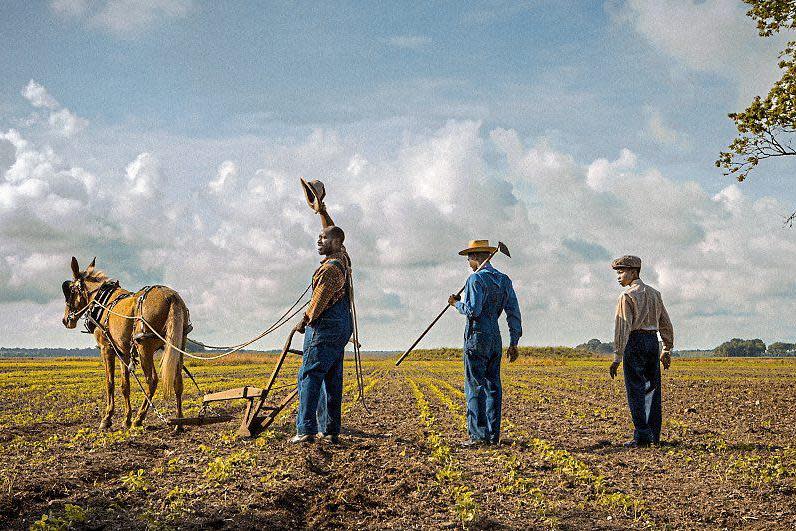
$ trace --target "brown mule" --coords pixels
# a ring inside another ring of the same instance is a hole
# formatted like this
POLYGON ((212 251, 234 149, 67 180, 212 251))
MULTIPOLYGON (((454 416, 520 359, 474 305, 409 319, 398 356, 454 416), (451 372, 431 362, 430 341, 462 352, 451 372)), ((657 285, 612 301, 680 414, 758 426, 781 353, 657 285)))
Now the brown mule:
POLYGON ((183 354, 174 348, 184 349, 186 335, 189 330, 189 314, 185 304, 177 292, 165 286, 152 286, 134 293, 123 289, 95 267, 95 258, 85 271, 80 271, 77 260, 73 257, 71 263, 73 280, 64 282, 62 287, 66 301, 65 313, 62 321, 66 328, 74 330, 79 319, 86 313, 87 327, 93 333, 101 352, 105 367, 107 407, 99 428, 110 429, 115 404, 114 395, 115 364, 118 356, 123 361, 121 390, 125 401, 125 426, 141 426, 149 408, 149 402, 154 396, 159 379, 154 366, 154 354, 160 350, 164 352, 161 367, 164 395, 175 394, 177 417, 182 417, 182 403, 183 381, 182 376, 183 354), (146 397, 133 421, 130 400, 130 358, 133 353, 137 354, 144 376, 146 397), (166 341, 168 345, 149 329, 143 319, 166 341))

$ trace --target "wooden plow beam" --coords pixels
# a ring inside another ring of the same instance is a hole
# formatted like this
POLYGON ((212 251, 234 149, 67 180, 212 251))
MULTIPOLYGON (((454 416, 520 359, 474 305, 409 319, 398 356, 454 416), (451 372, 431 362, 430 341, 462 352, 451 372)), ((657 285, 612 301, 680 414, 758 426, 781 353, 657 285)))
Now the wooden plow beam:
MULTIPOLYGON (((291 330, 265 388, 247 386, 206 394, 203 398, 201 412, 207 411, 209 403, 242 399, 247 400, 238 433, 241 437, 254 437, 272 424, 280 412, 296 398, 299 390, 295 389, 275 404, 268 404, 269 394, 273 388, 283 364, 288 354, 303 355, 301 350, 290 349, 295 330, 291 330)), ((205 425, 229 421, 234 417, 227 415, 205 415, 201 414, 196 417, 171 419, 170 424, 181 425, 205 425)))

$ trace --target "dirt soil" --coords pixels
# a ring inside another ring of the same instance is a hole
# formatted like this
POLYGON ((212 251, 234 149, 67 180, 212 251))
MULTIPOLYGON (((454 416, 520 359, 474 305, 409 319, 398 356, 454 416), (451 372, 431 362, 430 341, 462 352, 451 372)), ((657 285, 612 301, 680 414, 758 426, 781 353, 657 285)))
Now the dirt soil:
MULTIPOLYGON (((366 409, 357 402, 352 367, 347 367, 342 443, 290 445, 295 411, 290 407, 269 430, 254 440, 235 437, 241 403, 231 406, 235 421, 174 433, 152 413, 144 429, 120 430, 124 410, 118 393, 113 431, 97 430, 103 406, 101 368, 97 360, 0 360, 0 529, 150 529, 328 528, 453 529, 796 529, 796 415, 791 401, 796 362, 784 360, 675 360, 673 369, 664 375, 664 444, 648 449, 627 450, 620 445, 632 432, 621 379, 610 381, 604 360, 524 360, 504 367, 503 445, 461 448, 466 435, 461 361, 409 361, 397 369, 388 360, 366 360, 366 409)), ((251 364, 193 366, 198 382, 209 391, 264 383, 267 368, 251 364)), ((198 395, 195 390, 185 399, 194 414, 198 395)), ((295 362, 284 369, 287 384, 297 371, 295 362)), ((173 411, 161 396, 157 406, 167 416, 173 411)), ((142 397, 134 390, 134 406, 142 397)))

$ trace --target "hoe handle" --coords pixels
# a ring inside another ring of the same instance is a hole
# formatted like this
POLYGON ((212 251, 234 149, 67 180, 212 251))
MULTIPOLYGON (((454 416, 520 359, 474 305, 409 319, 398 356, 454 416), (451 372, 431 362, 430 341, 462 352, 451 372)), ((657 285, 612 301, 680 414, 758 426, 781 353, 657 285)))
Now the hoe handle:
MULTIPOLYGON (((431 323, 413 343, 401 356, 396 362, 395 365, 398 366, 412 351, 415 347, 444 314, 450 307, 448 304, 437 316, 431 323)), ((458 294, 461 294, 464 288, 459 290, 458 294)))
MULTIPOLYGON (((451 306, 447 304, 445 307, 414 342, 400 357, 395 363, 396 366, 400 365, 403 360, 408 356, 417 345, 429 331, 439 320, 451 306)), ((495 249, 486 260, 484 260, 474 272, 474 274, 480 271, 491 259, 495 255, 499 249, 495 249)), ((466 286, 462 286, 456 294, 458 297, 463 292, 466 286)))

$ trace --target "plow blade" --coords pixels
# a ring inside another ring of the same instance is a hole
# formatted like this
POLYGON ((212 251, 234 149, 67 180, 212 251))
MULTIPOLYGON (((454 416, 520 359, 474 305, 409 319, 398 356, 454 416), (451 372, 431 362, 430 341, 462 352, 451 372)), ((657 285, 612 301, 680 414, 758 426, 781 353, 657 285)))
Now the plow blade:
POLYGON ((268 410, 267 414, 261 417, 257 416, 257 411, 253 408, 247 407, 245 414, 238 431, 238 435, 245 437, 254 437, 271 425, 281 411, 295 399, 298 393, 298 389, 294 390, 275 406, 271 407, 260 406, 259 410, 268 410))

